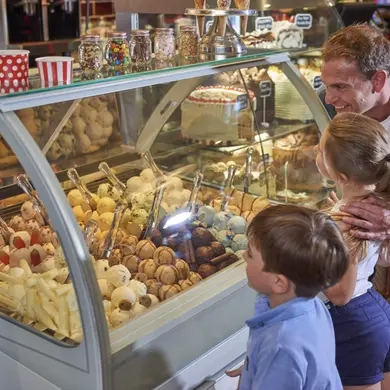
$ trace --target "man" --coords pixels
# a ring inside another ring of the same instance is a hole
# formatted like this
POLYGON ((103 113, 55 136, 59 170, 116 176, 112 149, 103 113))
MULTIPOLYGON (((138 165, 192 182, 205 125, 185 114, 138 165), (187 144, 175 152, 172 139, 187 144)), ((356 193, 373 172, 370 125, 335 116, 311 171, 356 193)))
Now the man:
MULTIPOLYGON (((321 78, 324 86, 319 90, 319 96, 331 117, 342 112, 354 112, 366 115, 380 122, 390 132, 390 42, 379 32, 367 25, 352 25, 338 31, 326 42, 323 48, 323 61, 321 78)), ((342 210, 357 217, 345 217, 343 221, 357 228, 356 234, 359 238, 371 240, 384 240, 390 238, 390 213, 386 202, 381 202, 370 198, 362 202, 352 202, 342 208, 342 210)))

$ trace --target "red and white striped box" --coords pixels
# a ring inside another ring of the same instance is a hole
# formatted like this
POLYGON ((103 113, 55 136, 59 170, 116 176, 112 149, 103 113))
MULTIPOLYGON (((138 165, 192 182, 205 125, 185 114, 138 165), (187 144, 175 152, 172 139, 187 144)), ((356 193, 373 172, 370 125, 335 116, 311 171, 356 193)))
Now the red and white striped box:
POLYGON ((41 82, 41 88, 47 88, 62 85, 71 84, 73 80, 73 57, 68 57, 55 56, 51 57, 41 57, 36 59, 37 64, 41 82))
POLYGON ((28 72, 29 66, 29 50, 0 50, 0 95, 9 93, 22 92, 28 90, 29 84, 28 72))

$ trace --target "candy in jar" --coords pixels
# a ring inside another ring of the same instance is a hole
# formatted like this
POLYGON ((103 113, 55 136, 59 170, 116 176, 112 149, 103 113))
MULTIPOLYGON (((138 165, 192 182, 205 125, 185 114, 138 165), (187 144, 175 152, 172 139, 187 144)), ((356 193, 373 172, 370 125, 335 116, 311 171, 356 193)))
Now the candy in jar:
POLYGON ((187 58, 188 57, 197 57, 198 53, 198 37, 196 29, 196 26, 189 25, 185 25, 180 27, 179 45, 179 52, 180 56, 187 58))
POLYGON ((114 32, 108 34, 108 39, 105 52, 105 58, 109 66, 114 67, 118 67, 127 66, 129 63, 129 44, 127 38, 126 32, 114 32))
POLYGON ((173 28, 156 28, 156 35, 154 43, 155 43, 154 48, 155 56, 158 61, 171 61, 175 56, 175 39, 173 33, 173 28))
POLYGON ((99 35, 83 35, 81 38, 81 43, 78 48, 79 62, 82 71, 87 72, 98 72, 102 68, 103 62, 103 52, 102 48, 100 44, 100 39, 99 35))
POLYGON ((138 64, 147 64, 151 62, 152 58, 152 45, 150 37, 148 30, 135 30, 131 32, 130 50, 131 62, 138 64))

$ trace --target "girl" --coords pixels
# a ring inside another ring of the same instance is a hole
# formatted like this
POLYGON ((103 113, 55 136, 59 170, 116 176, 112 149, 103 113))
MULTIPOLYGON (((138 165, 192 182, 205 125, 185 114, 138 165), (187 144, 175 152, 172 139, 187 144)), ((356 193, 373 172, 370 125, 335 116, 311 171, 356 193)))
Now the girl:
MULTIPOLYGON (((386 261, 386 243, 356 240, 348 231, 349 227, 339 222, 350 247, 351 261, 350 267, 339 283, 326 291, 323 298, 330 312, 334 325, 336 340, 336 363, 345 390, 390 390, 390 305, 372 287, 372 283, 368 280, 381 254, 382 262, 386 261)), ((390 137, 380 123, 365 116, 352 113, 342 113, 335 117, 322 135, 317 152, 317 165, 322 175, 336 182, 343 194, 342 199, 336 203, 331 212, 336 220, 344 213, 339 213, 340 206, 354 200, 361 200, 371 196, 386 200, 390 200, 390 137)))

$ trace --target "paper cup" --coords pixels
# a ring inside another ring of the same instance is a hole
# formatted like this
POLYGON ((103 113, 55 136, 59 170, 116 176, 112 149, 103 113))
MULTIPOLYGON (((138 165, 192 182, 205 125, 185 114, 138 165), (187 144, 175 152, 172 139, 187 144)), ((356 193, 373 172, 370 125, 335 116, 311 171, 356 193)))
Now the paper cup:
POLYGON ((28 78, 29 60, 29 50, 0 50, 0 94, 5 94, 18 92, 22 92, 28 90, 29 82, 28 78))
POLYGON ((62 85, 71 84, 73 80, 73 76, 72 67, 74 58, 70 57, 52 56, 54 57, 41 57, 36 59, 37 64, 41 82, 41 87, 45 88, 62 85))

